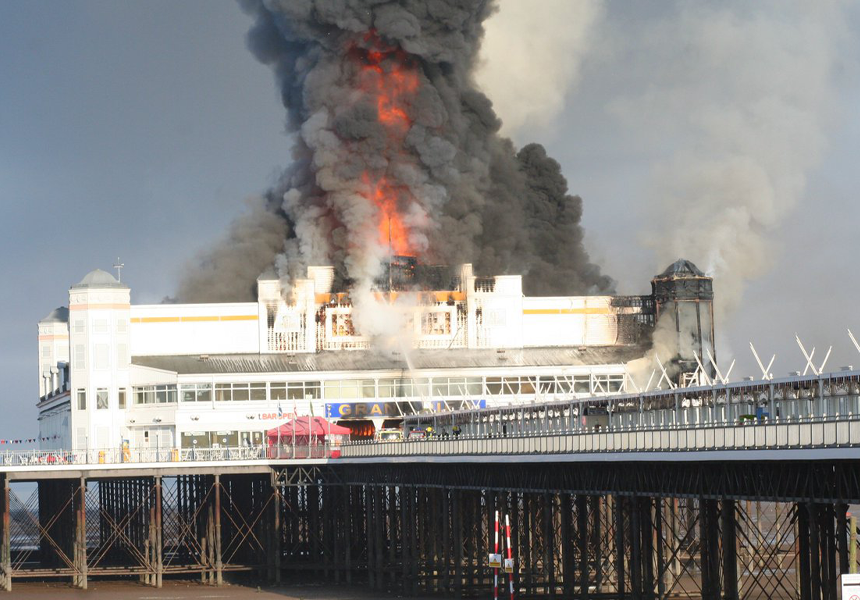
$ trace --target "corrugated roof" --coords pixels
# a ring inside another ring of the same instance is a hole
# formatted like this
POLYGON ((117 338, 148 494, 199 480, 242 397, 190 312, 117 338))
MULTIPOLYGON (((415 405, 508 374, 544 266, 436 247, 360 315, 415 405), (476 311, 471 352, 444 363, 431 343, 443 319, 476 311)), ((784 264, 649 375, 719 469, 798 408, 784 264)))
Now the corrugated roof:
MULTIPOLYGON (((202 374, 348 371, 394 370, 408 370, 409 366, 401 353, 386 354, 380 351, 366 350, 330 351, 311 354, 250 354, 210 355, 204 359, 197 356, 132 356, 132 364, 175 372, 181 375, 202 374)), ((622 363, 641 357, 646 350, 640 346, 593 346, 585 347, 507 349, 502 352, 492 349, 415 350, 408 355, 413 369, 422 370, 460 368, 569 366, 584 366, 622 363)))

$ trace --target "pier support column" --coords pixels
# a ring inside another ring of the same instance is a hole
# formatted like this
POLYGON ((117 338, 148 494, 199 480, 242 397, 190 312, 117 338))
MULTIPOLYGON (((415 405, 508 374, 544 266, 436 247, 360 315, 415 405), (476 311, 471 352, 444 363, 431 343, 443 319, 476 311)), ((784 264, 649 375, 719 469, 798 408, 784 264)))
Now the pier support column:
POLYGON ((11 591, 12 583, 11 554, 11 541, 10 528, 11 524, 10 511, 10 492, 8 479, 4 477, 3 480, 2 505, 2 538, 0 550, 0 569, 2 569, 2 586, 5 591, 11 591))
POLYGON ((78 574, 76 577, 75 585, 81 589, 87 589, 88 581, 87 549, 86 530, 86 479, 81 476, 75 496, 76 532, 76 547, 74 563, 78 574))
POLYGON ((836 517, 836 545, 838 557, 839 570, 840 574, 849 573, 849 548, 848 543, 849 539, 848 520, 847 518, 848 504, 839 503, 835 505, 836 517))
POLYGON ((560 527, 562 566, 563 594, 566 597, 572 597, 574 593, 574 584, 575 572, 571 517, 573 509, 571 494, 561 494, 559 499, 561 523, 560 527))
POLYGON ((221 486, 220 475, 215 474, 214 479, 214 549, 215 557, 216 585, 220 587, 223 583, 222 542, 221 509, 221 486))
POLYGON ((376 589, 375 557, 375 513, 373 505, 373 492, 371 486, 367 485, 364 490, 365 494, 365 536, 367 563, 368 582, 370 589, 376 589))
POLYGON ((463 530, 462 507, 462 491, 458 489, 452 489, 451 492, 452 499, 451 504, 453 531, 454 549, 453 553, 454 569, 454 587, 455 597, 459 599, 463 597, 463 571, 462 567, 464 558, 463 551, 463 530))
MULTIPOLYGON (((270 550, 272 554, 272 564, 274 571, 274 581, 277 585, 281 583, 281 507, 281 493, 277 473, 273 471, 271 480, 273 499, 273 510, 272 521, 273 527, 272 538, 272 544, 270 550)), ((337 562, 338 558, 336 555, 335 559, 337 562)))
POLYGON ((812 502, 808 502, 806 507, 809 536, 808 552, 809 556, 810 588, 810 593, 812 600, 820 600, 822 587, 821 574, 821 563, 820 544, 821 540, 819 528, 819 522, 818 507, 812 502))
POLYGON ((796 506, 797 515, 798 561, 798 565, 800 589, 800 600, 811 600, 811 582, 810 547, 810 525, 807 507, 799 502, 796 506))
POLYGON ((723 499, 721 509, 722 529, 723 571, 724 590, 723 595, 724 600, 738 600, 737 542, 736 532, 737 526, 735 500, 723 499))
POLYGON ((155 495, 154 501, 155 503, 155 539, 156 547, 155 551, 156 567, 156 575, 155 588, 161 588, 163 581, 163 530, 162 526, 163 522, 162 505, 162 480, 161 476, 156 476, 154 489, 155 495))
POLYGON ((719 545, 719 514, 716 500, 701 499, 699 503, 700 546, 702 578, 702 600, 719 600, 721 591, 720 576, 719 545))
POLYGON ((578 586, 579 593, 578 597, 584 599, 588 599, 589 582, 588 557, 588 497, 580 494, 576 496, 577 540, 579 564, 577 569, 579 577, 578 586))
POLYGON ((837 600, 837 550, 835 525, 836 517, 835 505, 829 503, 821 507, 819 512, 821 525, 822 583, 822 593, 824 598, 828 600, 837 600))
POLYGON ((632 598, 635 600, 642 600, 641 550, 642 548, 641 539, 639 501, 639 497, 634 496, 628 500, 629 510, 629 538, 631 551, 630 570, 630 579, 632 598))
POLYGON ((625 562, 626 547, 625 540, 625 509, 626 499, 622 496, 616 494, 613 498, 613 516, 615 527, 615 535, 614 537, 615 551, 616 586, 618 598, 624 600, 626 591, 625 562))
POLYGON ((384 559, 385 555, 384 540, 384 513, 382 504, 383 502, 383 488, 378 485, 373 487, 373 493, 374 527, 371 533, 374 537, 374 564, 376 585, 376 589, 381 591, 385 588, 384 577, 384 559))
POLYGON ((643 597, 649 599, 654 599, 655 583, 655 565, 654 530, 652 510, 653 500, 651 497, 640 497, 638 509, 640 512, 639 528, 641 533, 640 541, 641 547, 640 558, 640 565, 642 576, 642 587, 643 597))

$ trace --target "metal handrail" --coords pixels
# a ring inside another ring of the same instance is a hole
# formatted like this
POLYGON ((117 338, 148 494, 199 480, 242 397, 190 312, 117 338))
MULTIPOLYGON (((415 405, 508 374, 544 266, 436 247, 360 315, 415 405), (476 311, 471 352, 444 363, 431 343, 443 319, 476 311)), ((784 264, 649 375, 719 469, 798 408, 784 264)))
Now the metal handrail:
POLYGON ((0 467, 29 467, 75 465, 104 465, 199 462, 258 461, 287 460, 298 460, 336 458, 340 455, 340 445, 319 443, 295 445, 209 448, 180 448, 134 449, 110 448, 82 450, 82 451, 57 449, 53 450, 11 451, 0 453, 0 467))
POLYGON ((462 435, 378 443, 354 442, 343 444, 342 458, 386 456, 448 455, 455 456, 493 454, 568 454, 684 452, 700 452, 734 450, 776 450, 842 448, 860 447, 860 415, 850 418, 831 419, 823 418, 730 425, 722 424, 677 426, 664 428, 607 428, 596 431, 566 430, 543 432, 514 432, 504 435, 462 435))

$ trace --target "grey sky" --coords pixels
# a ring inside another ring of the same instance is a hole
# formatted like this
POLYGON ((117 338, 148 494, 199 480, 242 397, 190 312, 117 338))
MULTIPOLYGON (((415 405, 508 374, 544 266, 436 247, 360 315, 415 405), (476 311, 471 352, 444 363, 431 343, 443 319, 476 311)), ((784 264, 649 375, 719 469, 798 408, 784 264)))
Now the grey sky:
MULTIPOLYGON (((67 288, 96 266, 108 270, 118 255, 126 265, 122 278, 131 285, 133 302, 155 302, 172 293, 185 262, 225 231, 231 219, 242 211, 244 198, 264 190, 289 159, 289 140, 282 134, 284 114, 268 69, 255 61, 243 44, 249 20, 231 0, 131 1, 0 2, 0 271, 3 291, 0 318, 0 375, 4 381, 0 438, 36 436, 36 322, 54 308, 67 302, 67 288)), ((779 244, 777 260, 767 274, 747 286, 741 308, 727 323, 717 323, 722 356, 738 355, 737 376, 753 373, 747 343, 751 339, 763 353, 778 352, 775 370, 779 375, 804 366, 793 340, 795 330, 821 354, 834 343, 829 367, 860 363, 844 332, 847 326, 860 333, 855 304, 860 288, 856 275, 859 171, 856 166, 860 132, 860 80, 853 62, 838 60, 831 79, 835 95, 824 129, 828 144, 807 182, 796 209, 768 236, 779 244)), ((650 277, 664 267, 642 243, 643 223, 653 224, 653 168, 684 135, 664 139, 654 127, 638 127, 606 108, 620 98, 648 88, 649 74, 641 65, 659 68, 658 60, 648 61, 649 45, 628 49, 644 57, 633 74, 630 60, 611 40, 653 13, 653 5, 637 4, 633 15, 627 2, 608 4, 603 27, 588 55, 559 115, 546 127, 515 135, 518 142, 540 141, 561 164, 572 191, 584 197, 587 244, 597 262, 629 293, 648 293, 650 277)), ((852 5, 845 9, 844 36, 837 49, 846 57, 860 55, 860 11, 852 5)))

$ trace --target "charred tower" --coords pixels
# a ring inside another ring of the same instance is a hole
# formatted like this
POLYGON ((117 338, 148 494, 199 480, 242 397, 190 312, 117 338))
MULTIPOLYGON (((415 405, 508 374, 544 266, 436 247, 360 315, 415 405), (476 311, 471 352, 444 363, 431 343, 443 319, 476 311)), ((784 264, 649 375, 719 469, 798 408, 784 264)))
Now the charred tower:
POLYGON ((679 365, 681 384, 690 384, 684 378, 697 371, 696 357, 699 357, 711 377, 714 373, 707 356, 708 352, 716 360, 714 340, 713 279, 707 276, 690 261, 679 259, 652 280, 652 293, 655 303, 656 318, 658 323, 663 319, 668 318, 672 319, 677 338, 677 354, 674 360, 679 365))

